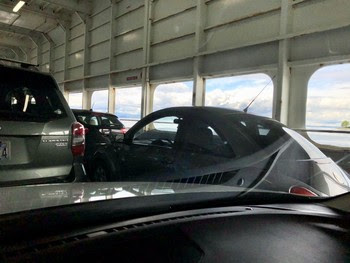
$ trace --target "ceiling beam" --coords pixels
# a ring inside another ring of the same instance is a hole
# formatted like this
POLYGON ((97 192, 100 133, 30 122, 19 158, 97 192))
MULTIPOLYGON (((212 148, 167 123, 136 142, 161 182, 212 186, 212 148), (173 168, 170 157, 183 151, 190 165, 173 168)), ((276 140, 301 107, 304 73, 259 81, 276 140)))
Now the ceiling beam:
MULTIPOLYGON (((70 17, 66 14, 62 13, 63 14, 56 14, 54 10, 53 9, 45 8, 41 8, 40 6, 33 4, 26 4, 19 10, 18 14, 20 14, 20 15, 25 13, 42 17, 48 20, 51 20, 51 23, 57 23, 57 21, 70 21, 70 17)), ((12 10, 14 6, 13 3, 1 2, 0 5, 0 9, 7 12, 12 13, 14 12, 12 10)))
POLYGON ((27 39, 21 39, 20 42, 18 38, 14 38, 6 36, 2 36, 0 33, 0 45, 13 46, 20 47, 18 48, 30 49, 34 47, 33 44, 29 38, 27 39))
POLYGON ((0 31, 1 31, 18 34, 27 36, 31 38, 35 38, 40 39, 42 35, 42 33, 38 31, 28 29, 21 27, 16 26, 3 23, 0 22, 0 31))
POLYGON ((44 2, 45 2, 59 6, 71 11, 76 12, 85 13, 83 14, 91 15, 92 12, 92 8, 91 1, 86 0, 78 2, 79 1, 73 0, 44 0, 44 2))
POLYGON ((16 61, 19 57, 19 56, 13 49, 5 47, 6 48, 4 48, 0 46, 0 57, 3 58, 12 59, 16 59, 16 61), (9 54, 13 53, 11 54, 15 56, 14 57, 9 54))
POLYGON ((0 48, 5 48, 9 50, 10 50, 16 54, 19 60, 23 61, 27 59, 28 51, 29 50, 23 50, 22 48, 15 46, 7 45, 3 45, 5 44, 0 43, 0 48))

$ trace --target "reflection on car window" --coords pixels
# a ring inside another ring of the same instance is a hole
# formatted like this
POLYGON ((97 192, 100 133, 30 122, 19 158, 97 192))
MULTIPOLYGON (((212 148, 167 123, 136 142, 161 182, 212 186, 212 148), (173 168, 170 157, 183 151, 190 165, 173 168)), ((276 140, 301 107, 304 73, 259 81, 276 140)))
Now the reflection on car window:
POLYGON ((166 116, 168 117, 163 117, 156 120, 148 124, 143 127, 138 131, 136 133, 134 137, 134 142, 139 143, 151 145, 164 146, 172 146, 175 142, 175 138, 177 134, 179 122, 179 118, 174 116, 166 116))

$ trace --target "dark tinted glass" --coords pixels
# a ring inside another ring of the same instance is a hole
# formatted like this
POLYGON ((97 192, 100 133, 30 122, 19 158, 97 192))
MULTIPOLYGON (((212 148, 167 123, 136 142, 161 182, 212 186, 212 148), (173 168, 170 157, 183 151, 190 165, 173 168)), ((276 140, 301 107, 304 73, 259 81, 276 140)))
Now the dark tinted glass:
POLYGON ((0 67, 0 120, 18 121, 44 122, 65 117, 66 113, 58 95, 58 90, 52 78, 46 75, 42 75, 34 72, 29 72, 15 69, 3 68, 0 67))

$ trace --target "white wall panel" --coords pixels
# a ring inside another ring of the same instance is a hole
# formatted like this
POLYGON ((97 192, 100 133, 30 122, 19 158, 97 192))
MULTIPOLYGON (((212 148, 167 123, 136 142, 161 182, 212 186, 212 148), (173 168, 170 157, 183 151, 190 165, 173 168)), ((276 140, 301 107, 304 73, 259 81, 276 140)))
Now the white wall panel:
POLYGON ((143 52, 142 50, 138 50, 136 51, 127 53, 116 56, 116 69, 124 69, 136 67, 142 65, 142 56, 143 52))
POLYGON ((117 14, 115 15, 119 16, 126 13, 127 12, 136 8, 144 5, 144 0, 122 0, 124 1, 119 1, 117 5, 117 14))
POLYGON ((59 58, 63 56, 64 56, 64 47, 65 49, 64 45, 60 45, 62 46, 55 47, 54 50, 54 54, 55 58, 59 58))
MULTIPOLYGON (((90 73, 91 75, 104 73, 109 72, 109 60, 104 60, 100 61, 89 63, 90 73)), ((104 88, 106 88, 105 86, 104 88)))
POLYGON ((118 53, 132 50, 138 48, 142 47, 143 41, 143 37, 144 33, 143 29, 138 30, 134 31, 133 31, 127 34, 125 34, 116 38, 115 42, 116 48, 116 53, 118 53))
POLYGON ((48 34, 51 39, 52 39, 56 46, 57 45, 64 43, 64 32, 61 27, 57 26, 55 29, 51 30, 48 34))
POLYGON ((350 54, 350 26, 343 28, 329 31, 325 32, 306 35, 292 39, 291 42, 291 60, 297 60, 310 59, 315 58, 331 56, 337 56, 345 54, 350 54))
POLYGON ((95 1, 92 1, 93 5, 93 13, 99 12, 100 11, 104 9, 109 6, 110 6, 110 0, 99 0, 95 1))
POLYGON ((242 69, 262 66, 267 65, 274 64, 278 62, 278 42, 274 42, 263 45, 258 45, 250 47, 208 55, 203 58, 202 73, 203 75, 219 74, 220 72, 224 72, 235 71, 241 68, 242 69))
POLYGON ((57 82, 59 83, 63 81, 64 79, 64 72, 62 71, 60 72, 55 72, 53 75, 57 82))
POLYGON ((185 12, 160 21, 156 23, 152 24, 151 35, 152 33, 152 43, 154 43, 174 38, 191 33, 194 33, 195 29, 195 16, 196 14, 194 10, 189 11, 185 12))
POLYGON ((120 34, 128 31, 134 29, 138 28, 143 26, 144 18, 144 8, 140 8, 132 12, 126 14, 116 19, 116 34, 120 34))
POLYGON ((42 54, 42 64, 48 63, 49 61, 49 54, 50 56, 49 52, 46 52, 42 54))
POLYGON ((110 38, 110 26, 111 25, 107 24, 100 27, 90 32, 91 41, 90 44, 94 44, 110 38))
POLYGON ((210 30, 206 31, 206 44, 208 50, 213 50, 243 45, 250 42, 262 40, 279 36, 279 27, 280 16, 279 12, 273 12, 275 13, 270 13, 249 19, 210 30))
POLYGON ((73 67, 78 65, 82 65, 84 61, 84 52, 82 51, 80 52, 69 55, 68 60, 68 64, 73 67))
POLYGON ((81 21, 77 26, 73 27, 70 32, 71 36, 71 37, 75 37, 84 33, 84 25, 81 21))
POLYGON ((54 65, 55 70, 56 72, 60 71, 64 69, 64 58, 60 58, 62 59, 55 60, 54 65))
POLYGON ((102 10, 104 11, 98 13, 97 15, 93 16, 91 20, 91 24, 89 29, 92 29, 97 27, 100 26, 100 25, 110 21, 110 16, 111 16, 110 12, 110 8, 106 9, 102 10))
POLYGON ((108 76, 103 76, 101 77, 91 78, 87 80, 88 88, 88 89, 97 90, 105 89, 107 86, 108 88, 109 80, 108 76))
POLYGON ((196 0, 177 1, 171 0, 155 0, 152 7, 153 9, 153 16, 154 20, 157 20, 183 11, 194 6, 196 6, 196 0))
POLYGON ((152 46, 151 53, 151 61, 153 62, 158 61, 162 61, 172 59, 181 58, 193 54, 194 48, 194 38, 195 37, 192 36, 181 39, 179 39, 171 41, 157 45, 152 46))
POLYGON ((43 52, 48 51, 50 47, 49 42, 47 41, 43 41, 45 42, 41 43, 42 49, 43 52))
POLYGON ((181 79, 185 78, 192 77, 193 73, 193 60, 191 59, 186 59, 188 60, 184 60, 156 66, 152 66, 150 69, 150 77, 152 81, 164 81, 168 80, 181 79))
POLYGON ((293 16, 293 23, 292 28, 293 32, 296 32, 325 27, 334 26, 344 23, 350 23, 349 19, 350 15, 350 0, 333 0, 321 1, 309 0, 299 4, 294 7, 293 16))
POLYGON ((84 48, 84 35, 83 35, 79 37, 74 39, 69 42, 69 49, 70 53, 72 53, 78 51, 79 51, 84 48))
POLYGON ((109 56, 109 47, 110 45, 109 40, 108 42, 104 42, 100 44, 94 46, 90 48, 90 60, 92 61, 109 56))
POLYGON ((83 88, 83 81, 79 80, 80 81, 75 81, 69 82, 65 84, 66 89, 70 92, 81 92, 83 88))
POLYGON ((125 87, 125 86, 140 85, 141 83, 141 70, 133 70, 126 72, 122 72, 115 74, 114 73, 111 77, 112 83, 114 86, 120 87, 122 86, 125 87))
POLYGON ((281 0, 265 0, 261 1, 253 0, 217 0, 209 3, 208 5, 207 18, 207 22, 206 26, 214 26, 222 23, 226 23, 231 21, 240 19, 244 18, 268 11, 274 9, 279 8, 281 4, 281 0))
POLYGON ((83 77, 83 66, 78 66, 80 67, 76 67, 68 69, 68 76, 67 76, 69 80, 75 79, 83 77))
POLYGON ((75 13, 71 16, 71 26, 74 26, 80 24, 82 22, 80 17, 75 13))

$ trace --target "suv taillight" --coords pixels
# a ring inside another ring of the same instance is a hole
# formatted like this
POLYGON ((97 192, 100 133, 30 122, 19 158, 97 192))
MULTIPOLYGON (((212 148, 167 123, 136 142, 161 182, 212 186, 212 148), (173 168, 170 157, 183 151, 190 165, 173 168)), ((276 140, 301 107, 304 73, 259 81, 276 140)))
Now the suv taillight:
POLYGON ((85 147, 85 130, 83 125, 77 122, 74 122, 72 126, 72 145, 71 150, 73 154, 73 156, 82 156, 84 155, 85 147))

